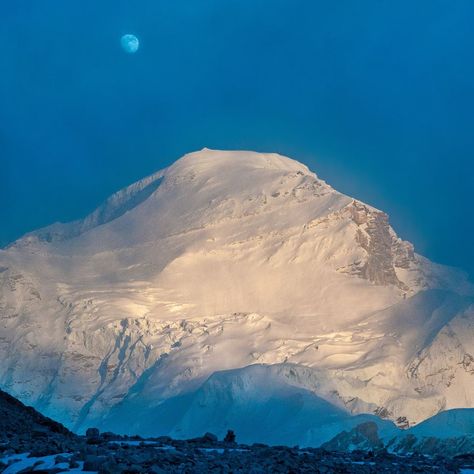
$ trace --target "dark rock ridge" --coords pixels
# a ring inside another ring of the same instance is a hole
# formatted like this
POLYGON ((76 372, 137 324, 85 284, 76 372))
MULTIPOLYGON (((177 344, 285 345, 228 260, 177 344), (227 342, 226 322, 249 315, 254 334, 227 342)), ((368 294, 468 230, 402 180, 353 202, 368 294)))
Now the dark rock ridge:
POLYGON ((355 447, 361 450, 379 450, 384 448, 384 442, 380 439, 376 423, 372 422, 364 422, 349 431, 344 431, 335 436, 333 439, 325 443, 321 447, 324 449, 332 451, 348 451, 355 447))
POLYGON ((26 406, 18 400, 5 392, 0 390, 0 445, 16 452, 37 451, 44 453, 48 453, 60 452, 65 449, 69 449, 79 438, 63 426, 63 425, 44 416, 31 407, 26 406))

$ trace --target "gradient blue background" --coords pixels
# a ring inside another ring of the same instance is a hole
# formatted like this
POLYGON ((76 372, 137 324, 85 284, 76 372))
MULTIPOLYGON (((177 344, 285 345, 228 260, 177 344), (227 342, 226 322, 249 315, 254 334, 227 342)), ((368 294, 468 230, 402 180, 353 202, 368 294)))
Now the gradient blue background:
POLYGON ((325 1, 307 0, 17 0, 1 3, 0 20, 0 245, 5 245, 23 233, 58 220, 66 221, 85 215, 112 192, 168 164, 186 152, 202 148, 246 149, 281 152, 304 162, 337 189, 387 211, 399 235, 414 242, 417 250, 434 260, 464 268, 474 274, 472 190, 474 186, 474 3, 470 0, 325 1), (127 55, 120 48, 120 36, 128 31, 139 36, 142 46, 136 55, 127 55))

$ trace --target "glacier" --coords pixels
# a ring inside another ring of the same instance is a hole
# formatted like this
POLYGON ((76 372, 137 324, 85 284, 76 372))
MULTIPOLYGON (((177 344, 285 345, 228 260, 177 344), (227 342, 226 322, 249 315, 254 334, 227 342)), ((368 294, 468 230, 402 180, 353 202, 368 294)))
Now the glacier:
MULTIPOLYGON (((57 223, 24 236, 0 252, 0 387, 75 431, 82 432, 89 426, 154 435, 195 436, 194 426, 215 426, 217 431, 223 429, 217 410, 203 410, 202 403, 217 406, 206 398, 219 385, 231 421, 245 433, 245 419, 238 418, 245 406, 256 416, 264 416, 257 393, 270 389, 275 417, 284 419, 284 397, 312 406, 316 413, 334 412, 340 426, 354 427, 349 415, 383 418, 399 427, 409 428, 445 410, 474 407, 474 288, 463 272, 436 264, 417 254, 412 244, 397 237, 385 213, 333 189, 301 163, 276 154, 206 149, 186 155, 170 166, 114 194, 88 217, 71 223, 57 223), (228 381, 229 372, 240 382, 228 381)), ((309 429, 297 435, 294 423, 287 425, 296 438, 323 442, 309 429)))

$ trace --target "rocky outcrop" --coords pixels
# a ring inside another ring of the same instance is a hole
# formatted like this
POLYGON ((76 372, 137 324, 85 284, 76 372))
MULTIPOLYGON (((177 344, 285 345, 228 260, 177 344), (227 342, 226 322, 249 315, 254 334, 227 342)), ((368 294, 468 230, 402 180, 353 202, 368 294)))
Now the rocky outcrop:
POLYGON ((45 454, 63 452, 64 449, 68 450, 78 441, 78 437, 65 428, 63 425, 44 416, 31 407, 26 406, 17 399, 0 390, 0 445, 4 451, 6 449, 16 452, 22 452, 33 451, 45 454))
MULTIPOLYGON (((450 424, 445 422, 437 424, 437 416, 424 423, 435 425, 430 429, 424 430, 417 427, 404 431, 402 430, 395 436, 380 431, 376 423, 372 422, 366 422, 358 425, 351 430, 342 432, 329 441, 321 445, 321 448, 331 451, 342 451, 367 450, 378 451, 383 450, 402 455, 414 455, 436 456, 441 454, 446 457, 467 456, 474 455, 474 432, 464 425, 464 434, 449 432, 450 424), (436 428, 440 429, 439 433, 436 428)), ((448 416, 441 416, 440 419, 448 418, 448 416)), ((466 421, 473 416, 468 415, 466 421)))
POLYGON ((369 422, 362 423, 351 430, 342 432, 329 441, 321 445, 321 449, 326 449, 330 451, 349 451, 354 449, 371 450, 379 450, 384 447, 384 443, 379 437, 377 424, 369 421, 369 422))
POLYGON ((358 268, 358 275, 378 285, 394 285, 404 290, 409 290, 408 286, 399 279, 396 273, 396 268, 408 269, 415 260, 413 245, 399 239, 390 227, 387 214, 369 207, 355 200, 347 207, 350 217, 357 226, 357 240, 367 255, 365 260, 358 268))

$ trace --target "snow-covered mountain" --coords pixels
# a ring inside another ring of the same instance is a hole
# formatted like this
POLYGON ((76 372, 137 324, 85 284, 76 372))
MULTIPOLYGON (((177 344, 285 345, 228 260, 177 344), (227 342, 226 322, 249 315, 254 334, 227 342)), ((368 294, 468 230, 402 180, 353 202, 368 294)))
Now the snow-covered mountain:
POLYGON ((146 436, 159 432, 166 433, 175 438, 197 437, 208 430, 222 438, 230 426, 237 433, 240 441, 249 444, 260 442, 275 445, 317 446, 329 441, 343 430, 351 430, 362 423, 371 422, 376 424, 384 435, 394 437, 400 432, 393 423, 370 414, 353 415, 318 396, 313 392, 295 383, 294 378, 299 366, 257 364, 248 367, 213 373, 197 390, 169 398, 157 406, 143 404, 140 397, 128 397, 109 412, 104 424, 110 431, 119 430, 126 426, 128 432, 139 432, 146 436), (146 415, 136 418, 137 410, 146 415))
MULTIPOLYGON (((125 432, 147 426, 154 411, 183 397, 193 397, 211 383, 214 372, 261 364, 269 365, 277 387, 281 382, 351 414, 372 413, 404 425, 420 422, 446 408, 474 407, 474 291, 463 273, 433 263, 415 253, 412 245, 399 239, 382 211, 339 193, 298 162, 276 154, 204 150, 186 155, 168 168, 119 191, 85 219, 67 224, 56 224, 27 235, 0 252, 0 386, 69 427, 80 431, 93 424, 125 432)), ((168 431, 188 436, 186 420, 181 415, 168 431)), ((251 394, 254 378, 245 377, 241 382, 251 394)), ((228 400, 239 400, 232 390, 228 400)))

